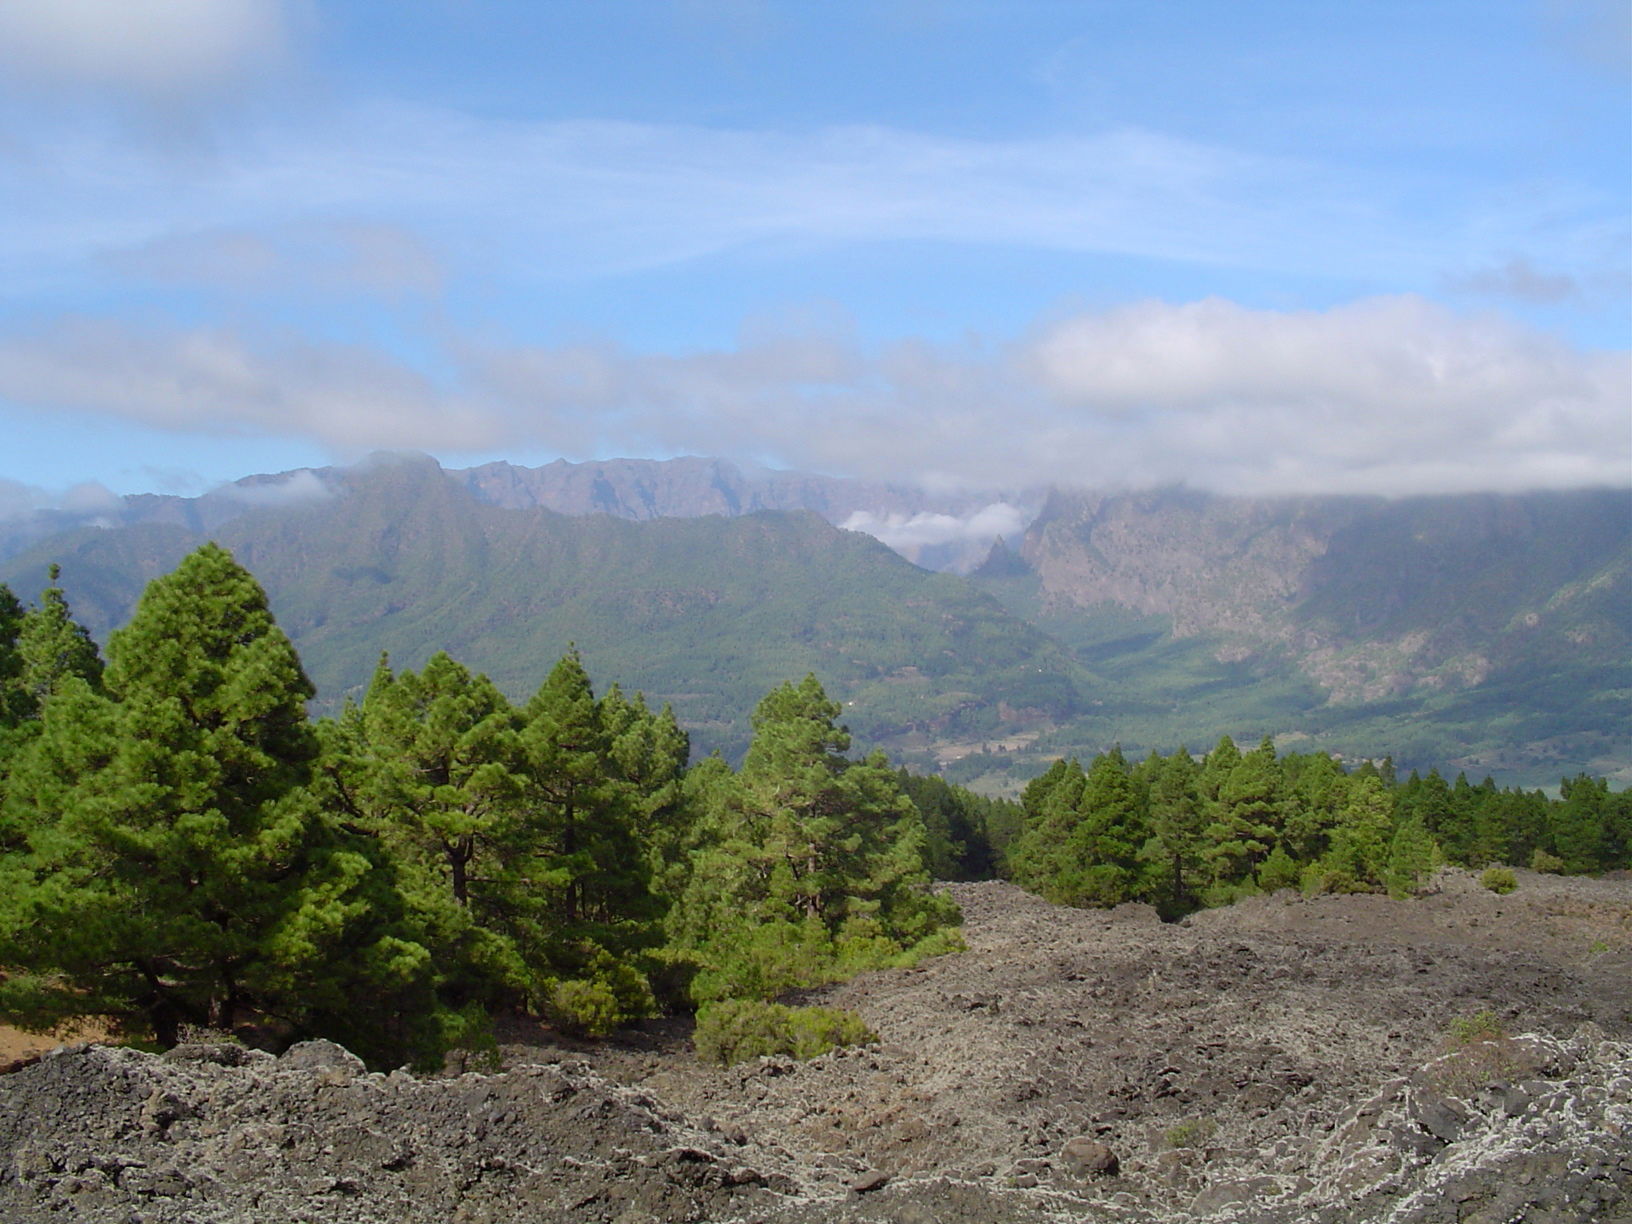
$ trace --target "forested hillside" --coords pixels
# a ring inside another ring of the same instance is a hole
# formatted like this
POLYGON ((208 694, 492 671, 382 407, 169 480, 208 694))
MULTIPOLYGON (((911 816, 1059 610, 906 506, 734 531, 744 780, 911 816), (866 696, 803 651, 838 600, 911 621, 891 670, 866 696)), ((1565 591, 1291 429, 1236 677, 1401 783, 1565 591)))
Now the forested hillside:
MULTIPOLYGON (((819 671, 845 705, 847 722, 867 743, 891 746, 1017 732, 1063 719, 1085 703, 1091 682, 1054 642, 960 579, 917 569, 870 537, 833 528, 811 513, 632 521, 601 515, 567 517, 544 509, 508 510, 478 502, 426 458, 360 467, 336 479, 341 493, 300 506, 252 511, 220 527, 215 535, 263 581, 280 623, 298 646, 325 711, 363 692, 380 650, 415 668, 443 649, 486 674, 514 701, 526 698, 570 644, 589 667, 671 705, 702 753, 719 748, 739 758, 749 739, 747 713, 759 696, 788 677, 819 671)), ((37 546, 0 571, 15 590, 38 590, 48 563, 62 562, 63 582, 92 630, 102 637, 127 617, 142 587, 202 541, 189 528, 152 524, 115 531, 84 529, 37 546)))
MULTIPOLYGON (((128 617, 143 586, 209 537, 218 539, 254 569, 310 672, 324 711, 363 691, 380 649, 416 668, 441 648, 491 676, 510 700, 524 700, 570 644, 592 669, 670 703, 698 749, 742 756, 753 701, 789 675, 820 673, 857 736, 916 769, 1010 796, 1057 756, 1090 756, 1117 742, 1134 757, 1228 734, 1339 753, 1351 761, 1390 754, 1404 770, 1437 768, 1534 788, 1583 771, 1632 782, 1632 495, 1616 490, 1427 498, 1231 498, 1181 491, 1104 496, 1056 492, 1013 548, 1000 542, 975 576, 925 573, 870 536, 838 530, 831 521, 882 498, 874 524, 940 503, 964 513, 981 500, 917 502, 905 491, 780 472, 755 479, 708 459, 443 470, 426 456, 395 456, 349 468, 246 480, 202 499, 127 499, 123 521, 46 536, 0 565, 0 579, 19 591, 39 590, 50 563, 99 640, 128 617)), ((923 511, 939 528, 958 528, 957 515, 923 511)))

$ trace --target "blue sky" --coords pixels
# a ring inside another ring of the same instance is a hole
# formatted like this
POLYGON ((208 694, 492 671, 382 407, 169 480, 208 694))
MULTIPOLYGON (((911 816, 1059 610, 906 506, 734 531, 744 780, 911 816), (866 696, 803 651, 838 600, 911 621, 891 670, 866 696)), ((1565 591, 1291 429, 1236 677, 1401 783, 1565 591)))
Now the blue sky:
POLYGON ((1632 5, 1566 0, 1389 3, 890 2, 422 0, 411 5, 324 0, 7 0, 0 21, 0 511, 139 490, 194 493, 247 473, 349 460, 379 448, 423 448, 449 464, 697 453, 827 472, 962 487, 1191 485, 1235 492, 1429 492, 1632 482, 1632 5))

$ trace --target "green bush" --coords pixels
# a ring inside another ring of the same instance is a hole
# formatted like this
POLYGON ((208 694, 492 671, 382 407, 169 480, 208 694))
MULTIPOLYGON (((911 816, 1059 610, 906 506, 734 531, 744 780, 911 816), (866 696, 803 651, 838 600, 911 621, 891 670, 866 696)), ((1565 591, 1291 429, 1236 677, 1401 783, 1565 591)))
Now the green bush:
POLYGON ((1214 1125, 1209 1119, 1190 1119, 1181 1122, 1168 1129, 1164 1136, 1168 1146, 1175 1149, 1198 1147, 1204 1144, 1214 1131, 1214 1125))
POLYGON ((1531 870, 1540 873, 1562 874, 1565 870, 1566 864, 1562 859, 1538 847, 1533 854, 1530 866, 1531 870))
POLYGON ((804 1061, 839 1047, 876 1042, 877 1037, 856 1014, 844 1010, 818 1007, 797 1008, 754 1000, 729 1000, 708 1005, 699 1012, 693 1040, 699 1057, 727 1065, 764 1055, 787 1054, 804 1061))
POLYGON ((1480 883, 1486 888, 1500 895, 1505 895, 1514 891, 1517 886, 1516 876, 1510 868, 1503 866, 1492 866, 1485 869, 1480 878, 1480 883))
POLYGON ((1265 893, 1272 893, 1280 889, 1293 888, 1298 885, 1300 875, 1298 866, 1282 846, 1277 845, 1259 867, 1257 878, 1258 887, 1265 893))
POLYGON ((605 982, 581 979, 571 979, 557 983, 551 992, 546 1012, 550 1021, 563 1031, 584 1036, 603 1037, 615 1030, 624 1018, 617 996, 605 982))

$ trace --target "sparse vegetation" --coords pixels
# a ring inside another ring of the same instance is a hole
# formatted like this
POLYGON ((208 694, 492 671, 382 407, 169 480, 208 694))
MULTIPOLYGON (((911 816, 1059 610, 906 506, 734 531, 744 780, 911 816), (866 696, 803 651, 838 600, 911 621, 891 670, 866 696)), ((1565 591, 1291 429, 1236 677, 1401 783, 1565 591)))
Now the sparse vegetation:
POLYGON ((1442 1089, 1464 1092, 1487 1083, 1511 1078, 1525 1070, 1525 1060, 1522 1049, 1510 1036, 1499 1016, 1492 1010, 1484 1009, 1472 1014, 1453 1018, 1446 1026, 1446 1054, 1434 1067, 1432 1079, 1442 1089))
POLYGON ((1164 1132, 1164 1139, 1168 1147, 1175 1149, 1198 1147, 1204 1144, 1213 1134, 1214 1125, 1209 1119, 1188 1119, 1169 1128, 1164 1132))
POLYGON ((1511 868, 1495 865, 1485 869, 1480 876, 1480 883, 1487 889, 1500 895, 1509 894, 1517 888, 1517 877, 1511 868))
POLYGON ((1501 1040, 1507 1036, 1506 1031, 1495 1011, 1485 1009, 1471 1015, 1453 1018, 1447 1026, 1447 1036, 1452 1048, 1461 1048, 1474 1044, 1501 1040))

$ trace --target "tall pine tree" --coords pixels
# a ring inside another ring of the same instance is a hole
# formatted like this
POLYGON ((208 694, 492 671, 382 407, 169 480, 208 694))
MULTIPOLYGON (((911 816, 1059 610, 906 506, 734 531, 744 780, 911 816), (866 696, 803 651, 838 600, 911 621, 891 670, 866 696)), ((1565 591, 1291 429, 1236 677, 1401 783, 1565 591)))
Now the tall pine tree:
POLYGON ((356 889, 369 864, 332 838, 305 788, 318 748, 303 707, 313 691, 288 640, 274 623, 259 585, 224 549, 207 544, 148 587, 130 624, 110 639, 105 697, 80 675, 66 674, 44 708, 41 732, 14 773, 8 800, 28 839, 28 854, 9 856, 0 901, 0 961, 15 971, 0 988, 0 1012, 36 1025, 89 1013, 144 1024, 161 1044, 173 1044, 183 1022, 228 1029, 248 1014, 281 1016, 297 1027, 308 1016, 301 997, 319 977, 370 962, 386 976, 414 973, 397 944, 363 949, 356 938, 363 912, 356 889), (348 962, 337 969, 332 959, 343 949, 348 962))

